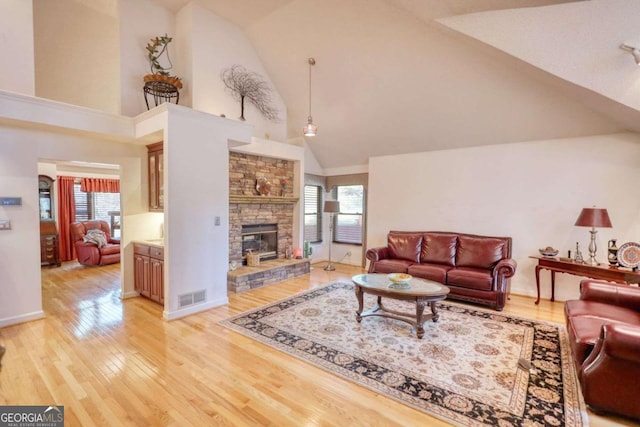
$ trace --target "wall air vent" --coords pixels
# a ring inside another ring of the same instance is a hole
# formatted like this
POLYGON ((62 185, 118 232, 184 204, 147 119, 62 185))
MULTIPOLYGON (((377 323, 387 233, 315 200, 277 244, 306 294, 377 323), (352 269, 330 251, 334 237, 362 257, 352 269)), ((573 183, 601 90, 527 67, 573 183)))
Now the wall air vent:
POLYGON ((206 300, 206 291, 204 290, 200 290, 202 291, 197 291, 193 293, 193 303, 195 304, 203 302, 206 300))
POLYGON ((193 303, 193 295, 194 294, 190 293, 189 294, 185 294, 181 295, 178 296, 179 300, 179 306, 180 308, 194 304, 193 303))
POLYGON ((178 296, 179 302, 179 308, 181 308, 195 304, 201 303, 206 301, 206 290, 201 290, 190 293, 184 294, 178 296))

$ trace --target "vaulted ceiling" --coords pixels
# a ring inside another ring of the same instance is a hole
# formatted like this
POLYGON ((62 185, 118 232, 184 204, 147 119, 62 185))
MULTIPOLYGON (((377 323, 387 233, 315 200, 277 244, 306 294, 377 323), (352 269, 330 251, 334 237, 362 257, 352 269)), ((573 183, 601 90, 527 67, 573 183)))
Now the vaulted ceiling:
MULTIPOLYGON (((313 119, 320 129, 317 136, 305 139, 323 167, 328 169, 367 164, 368 157, 452 148, 612 133, 631 129, 640 131, 640 98, 631 89, 640 89, 640 68, 635 66, 630 55, 619 49, 619 44, 640 42, 639 2, 635 0, 597 0, 573 2, 558 0, 238 0, 197 0, 196 2, 242 28, 255 47, 271 79, 287 106, 288 138, 302 138, 302 127, 306 122, 309 104, 308 57, 315 57, 317 64, 312 71, 311 104, 313 119)), ((178 11, 189 0, 155 0, 172 10, 178 11)))

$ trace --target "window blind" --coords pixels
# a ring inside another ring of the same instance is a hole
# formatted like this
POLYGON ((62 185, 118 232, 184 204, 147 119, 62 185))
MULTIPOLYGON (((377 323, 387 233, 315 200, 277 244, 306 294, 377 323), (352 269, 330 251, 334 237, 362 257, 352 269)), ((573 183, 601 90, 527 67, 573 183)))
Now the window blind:
POLYGON ((81 191, 81 185, 77 182, 74 186, 74 197, 76 208, 76 221, 95 220, 102 220, 110 222, 110 218, 107 212, 114 211, 120 211, 120 193, 85 192, 81 191))
POLYGON ((336 186, 334 192, 335 197, 340 203, 340 211, 334 218, 335 221, 333 241, 339 243, 362 244, 363 238, 364 189, 363 185, 347 185, 345 186, 336 186))
POLYGON ((306 185, 304 188, 304 240, 314 243, 322 241, 322 227, 320 206, 322 205, 322 187, 313 185, 306 185))

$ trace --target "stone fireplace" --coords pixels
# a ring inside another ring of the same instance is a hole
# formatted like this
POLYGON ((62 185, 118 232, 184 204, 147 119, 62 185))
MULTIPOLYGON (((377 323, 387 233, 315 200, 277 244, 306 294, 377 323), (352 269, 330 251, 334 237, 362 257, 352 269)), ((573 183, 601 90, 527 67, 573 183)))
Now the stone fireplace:
MULTIPOLYGON (((246 249, 242 247, 245 240, 243 226, 275 226, 276 247, 269 250, 276 253, 274 258, 283 258, 287 248, 293 245, 293 217, 296 200, 293 193, 294 165, 292 161, 271 158, 241 153, 229 152, 229 159, 229 262, 234 261, 241 265, 246 257, 246 249), (271 193, 262 197, 256 189, 257 179, 265 177, 271 185, 271 193)), ((248 242, 254 238, 247 238, 248 242)))
POLYGON ((247 265, 246 258, 246 254, 250 252, 259 254, 261 261, 265 261, 278 258, 278 224, 266 224, 262 225, 241 225, 243 264, 247 265))

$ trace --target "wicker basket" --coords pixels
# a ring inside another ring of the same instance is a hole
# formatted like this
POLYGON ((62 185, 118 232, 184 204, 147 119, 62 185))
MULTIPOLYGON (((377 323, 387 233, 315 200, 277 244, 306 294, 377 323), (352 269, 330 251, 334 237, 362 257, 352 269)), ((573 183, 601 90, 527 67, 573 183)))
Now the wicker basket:
POLYGON ((259 266, 260 264, 260 255, 257 253, 247 253, 246 257, 247 261, 247 266, 253 266, 251 267, 259 266))

